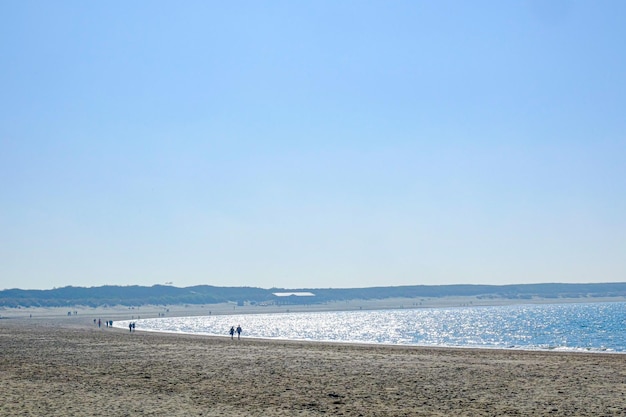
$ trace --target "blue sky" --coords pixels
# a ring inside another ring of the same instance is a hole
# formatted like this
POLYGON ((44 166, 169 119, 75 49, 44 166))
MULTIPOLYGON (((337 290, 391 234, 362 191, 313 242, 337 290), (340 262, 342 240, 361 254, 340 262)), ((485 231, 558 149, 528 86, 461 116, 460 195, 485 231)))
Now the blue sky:
POLYGON ((622 1, 416 1, 269 2, 60 2, 30 1, 0 2, 0 288, 40 288, 137 284, 212 285, 298 288, 467 283, 486 284, 626 281, 626 3, 622 1))

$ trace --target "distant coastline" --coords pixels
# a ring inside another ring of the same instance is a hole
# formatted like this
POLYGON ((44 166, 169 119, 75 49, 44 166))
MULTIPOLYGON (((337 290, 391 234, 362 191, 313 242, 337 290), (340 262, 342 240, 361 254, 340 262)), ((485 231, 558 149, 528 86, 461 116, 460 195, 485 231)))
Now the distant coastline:
POLYGON ((298 306, 303 305, 312 308, 335 309, 337 304, 357 304, 361 308, 418 307, 471 304, 476 305, 545 302, 587 302, 608 299, 626 298, 626 282, 621 283, 569 284, 556 283, 511 285, 449 285, 433 286, 419 285, 339 289, 327 288, 299 288, 293 289, 277 288, 267 289, 251 287, 222 287, 207 285, 180 288, 168 285, 138 286, 65 287, 48 290, 33 290, 9 289, 0 291, 0 308, 53 307, 64 307, 83 306, 89 308, 118 306, 139 307, 148 305, 161 306, 184 305, 199 306, 233 304, 237 307, 257 307, 266 310, 270 307, 298 306))
POLYGON ((277 313, 298 312, 367 310, 388 309, 439 308, 492 306, 522 304, 547 304, 613 302, 626 302, 626 296, 559 298, 541 298, 523 299, 464 297, 402 298, 372 299, 368 300, 356 299, 313 304, 272 305, 250 304, 239 305, 233 302, 210 304, 186 304, 126 306, 122 305, 106 306, 87 306, 83 305, 67 306, 46 306, 12 307, 0 306, 0 318, 58 319, 97 318, 116 320, 124 320, 142 318, 202 316, 209 315, 277 313))

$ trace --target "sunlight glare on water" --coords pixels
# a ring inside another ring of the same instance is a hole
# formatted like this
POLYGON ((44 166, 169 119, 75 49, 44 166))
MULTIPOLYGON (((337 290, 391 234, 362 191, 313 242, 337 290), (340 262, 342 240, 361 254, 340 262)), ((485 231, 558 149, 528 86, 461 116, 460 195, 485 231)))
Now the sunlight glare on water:
MULTIPOLYGON (((136 321, 139 330, 212 335, 227 335, 231 326, 242 325, 244 337, 267 338, 293 340, 325 341, 403 345, 465 347, 597 351, 626 352, 626 335, 623 328, 626 323, 626 303, 591 303, 587 304, 551 304, 425 309, 313 312, 262 314, 216 315, 210 316, 144 319, 136 321)), ((116 327, 128 327, 128 321, 116 322, 116 327)))

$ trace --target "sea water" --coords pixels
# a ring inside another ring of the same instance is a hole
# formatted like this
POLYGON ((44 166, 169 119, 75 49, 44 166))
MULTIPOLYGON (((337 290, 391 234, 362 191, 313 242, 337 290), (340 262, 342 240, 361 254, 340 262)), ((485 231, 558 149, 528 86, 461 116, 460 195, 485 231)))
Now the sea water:
MULTIPOLYGON (((279 313, 265 314, 216 315, 197 317, 158 318, 134 320, 138 330, 227 336, 231 326, 242 325, 243 331, 242 336, 258 338, 398 345, 493 348, 539 350, 610 352, 626 353, 626 302, 609 303, 541 304, 439 308, 279 313)), ((128 327, 129 321, 115 322, 116 327, 128 327)))

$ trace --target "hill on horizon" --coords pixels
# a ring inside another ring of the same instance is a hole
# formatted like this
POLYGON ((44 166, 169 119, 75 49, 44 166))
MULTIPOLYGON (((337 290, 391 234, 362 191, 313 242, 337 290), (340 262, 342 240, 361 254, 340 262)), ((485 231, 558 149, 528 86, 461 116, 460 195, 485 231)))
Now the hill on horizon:
POLYGON ((287 304, 319 304, 328 302, 361 299, 366 300, 396 298, 432 298, 462 296, 473 296, 481 298, 524 299, 542 298, 546 299, 573 298, 626 297, 626 282, 620 283, 575 284, 557 283, 506 285, 422 285, 334 289, 330 288, 298 288, 294 289, 278 288, 267 289, 252 287, 222 287, 207 285, 184 287, 177 287, 166 285, 155 285, 150 287, 134 285, 126 286, 76 287, 70 286, 48 290, 34 290, 8 289, 0 291, 0 307, 16 308, 21 307, 60 307, 81 305, 92 307, 120 305, 129 306, 154 305, 174 305, 185 304, 198 305, 231 302, 256 304, 280 301, 287 304), (296 295, 277 297, 276 293, 305 293, 313 293, 313 296, 301 297, 296 295))

